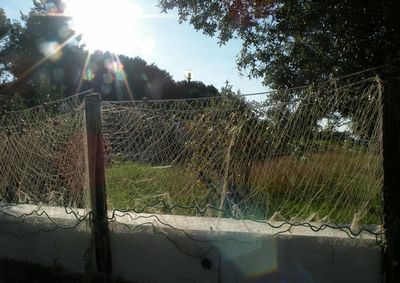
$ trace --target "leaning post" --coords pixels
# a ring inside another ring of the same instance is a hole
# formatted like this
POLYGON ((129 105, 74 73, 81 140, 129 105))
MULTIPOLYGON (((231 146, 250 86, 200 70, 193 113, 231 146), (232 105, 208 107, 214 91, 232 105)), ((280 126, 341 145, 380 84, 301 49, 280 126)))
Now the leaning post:
POLYGON ((104 150, 101 119, 101 96, 98 94, 92 94, 85 97, 85 115, 86 121, 88 166, 90 195, 91 217, 92 243, 95 261, 97 275, 95 280, 105 282, 110 281, 112 266, 109 229, 108 226, 107 203, 106 192, 104 163, 104 150))
POLYGON ((388 283, 399 282, 400 274, 400 114, 400 85, 399 70, 387 69, 380 75, 383 83, 382 91, 383 103, 383 156, 384 182, 383 194, 384 204, 384 227, 386 244, 383 251, 383 282, 388 283))

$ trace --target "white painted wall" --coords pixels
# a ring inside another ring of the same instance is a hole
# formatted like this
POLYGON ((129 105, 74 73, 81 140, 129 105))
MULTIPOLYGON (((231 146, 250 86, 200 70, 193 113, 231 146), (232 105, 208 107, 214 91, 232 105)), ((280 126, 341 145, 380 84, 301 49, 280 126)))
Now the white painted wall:
MULTIPOLYGON (((368 235, 362 235, 359 239, 351 240, 342 232, 327 228, 317 233, 303 227, 293 227, 290 231, 277 235, 272 235, 279 231, 264 224, 241 220, 142 214, 126 214, 118 213, 110 226, 114 277, 137 282, 326 282, 381 282, 380 249, 375 243, 375 239, 368 235)), ((28 205, 0 208, 0 259, 9 258, 33 262, 48 266, 59 264, 71 272, 84 272, 84 256, 90 244, 89 228, 85 221, 73 229, 58 229, 52 232, 42 232, 36 235, 27 235, 19 240, 8 233, 19 235, 28 232, 43 229, 49 230, 55 227, 46 217, 34 215, 28 217, 26 221, 3 224, 13 219, 1 212, 17 216, 39 208, 28 205)), ((75 224, 75 219, 62 208, 42 207, 38 211, 46 211, 53 220, 60 224, 70 226, 75 224)), ((84 210, 76 210, 78 214, 85 215, 84 210)), ((287 230, 288 226, 282 226, 281 231, 287 230)))

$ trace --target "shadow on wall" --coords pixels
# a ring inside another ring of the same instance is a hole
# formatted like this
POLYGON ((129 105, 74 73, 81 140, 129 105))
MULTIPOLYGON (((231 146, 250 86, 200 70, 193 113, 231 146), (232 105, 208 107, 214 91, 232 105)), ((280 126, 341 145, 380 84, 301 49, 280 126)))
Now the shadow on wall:
MULTIPOLYGON (((318 232, 313 232, 303 227, 295 227, 288 233, 277 235, 271 235, 277 232, 264 223, 229 219, 129 213, 130 217, 124 213, 110 222, 111 249, 113 270, 112 275, 114 279, 138 282, 246 282, 306 282, 366 282, 380 282, 381 273, 380 264, 381 251, 374 238, 369 236, 350 239, 341 232, 327 228, 318 232)), ((49 267, 59 266, 68 273, 84 274, 90 242, 90 228, 86 220, 78 221, 62 207, 40 207, 29 205, 19 205, 7 209, 9 214, 26 216, 22 218, 13 218, 5 214, 6 208, 0 208, 0 260, 9 259, 38 264, 49 267), (32 211, 46 211, 46 214, 32 213, 32 211)), ((85 215, 85 209, 75 209, 79 215, 85 215)))
POLYGON ((126 231, 126 227, 117 224, 112 227, 111 240, 113 255, 113 267, 114 273, 127 280, 136 280, 140 282, 246 282, 305 282, 380 282, 380 249, 373 240, 369 240, 328 237, 288 235, 274 236, 260 236, 255 233, 247 233, 200 231, 189 231, 191 240, 181 231, 154 227, 143 227, 134 231, 126 231))

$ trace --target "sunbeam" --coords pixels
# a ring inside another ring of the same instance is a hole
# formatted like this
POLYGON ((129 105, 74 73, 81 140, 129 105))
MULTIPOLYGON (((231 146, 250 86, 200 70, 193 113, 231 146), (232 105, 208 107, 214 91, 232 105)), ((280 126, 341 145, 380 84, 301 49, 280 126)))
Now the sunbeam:
POLYGON ((66 45, 70 43, 79 35, 75 34, 74 34, 68 38, 63 42, 60 44, 51 44, 53 45, 46 47, 48 48, 42 47, 42 48, 46 49, 44 53, 43 51, 44 57, 42 58, 33 65, 26 70, 20 75, 19 75, 18 79, 8 86, 10 88, 17 84, 21 81, 23 80, 36 69, 40 66, 46 61, 52 58, 56 55, 60 53, 60 52, 66 45))
POLYGON ((65 13, 71 17, 71 26, 77 33, 82 34, 82 38, 85 43, 88 50, 92 52, 96 50, 109 51, 115 53, 123 53, 126 47, 137 44, 135 34, 138 27, 138 20, 142 12, 141 6, 131 1, 125 0, 114 1, 106 0, 87 0, 83 1, 75 0, 64 1, 66 5, 65 13))

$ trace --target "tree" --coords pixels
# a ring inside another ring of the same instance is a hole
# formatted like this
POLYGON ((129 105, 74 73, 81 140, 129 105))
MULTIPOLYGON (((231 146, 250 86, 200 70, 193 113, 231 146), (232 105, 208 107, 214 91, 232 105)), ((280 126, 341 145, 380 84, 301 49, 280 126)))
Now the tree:
POLYGON ((3 39, 6 34, 8 33, 10 22, 8 18, 5 15, 4 9, 0 8, 0 39, 3 39))
POLYGON ((3 43, 1 50, 3 63, 9 73, 12 74, 13 80, 6 87, 7 93, 14 93, 19 92, 21 96, 32 102, 35 101, 36 89, 40 85, 40 81, 44 76, 51 85, 58 87, 65 87, 65 94, 73 94, 76 90, 76 85, 78 84, 87 53, 79 43, 79 37, 75 37, 74 32, 69 26, 69 18, 61 16, 47 16, 49 13, 62 14, 63 8, 62 1, 54 0, 49 0, 45 1, 33 1, 33 7, 29 13, 21 16, 22 23, 15 21, 10 25, 8 34, 3 43))
POLYGON ((7 80, 8 73, 7 70, 7 62, 4 60, 4 56, 3 47, 7 40, 10 30, 11 26, 11 22, 10 21, 6 16, 4 10, 5 9, 0 8, 0 83, 2 83, 7 80))
POLYGON ((203 82, 197 81, 181 81, 177 83, 178 90, 183 98, 198 98, 207 97, 218 96, 219 94, 218 90, 212 85, 210 85, 206 86, 203 82))
POLYGON ((104 99, 111 100, 140 100, 145 97, 149 99, 165 99, 169 97, 168 92, 176 89, 176 84, 169 73, 154 64, 149 64, 144 60, 138 57, 133 58, 123 55, 114 55, 108 52, 104 52, 97 51, 91 57, 89 67, 90 72, 94 74, 94 78, 89 78, 94 89, 96 91, 104 94, 104 99))
POLYGON ((264 83, 274 88, 284 88, 308 84, 315 81, 328 79, 331 74, 338 76, 385 64, 400 66, 400 16, 400 1, 394 0, 379 1, 371 0, 335 0, 331 1, 305 0, 236 0, 224 1, 210 0, 206 1, 198 0, 159 0, 159 5, 164 12, 177 8, 180 22, 189 21, 195 29, 203 31, 206 35, 218 37, 221 45, 233 38, 243 39, 242 49, 239 54, 237 64, 242 71, 248 68, 250 77, 264 77, 264 83))

